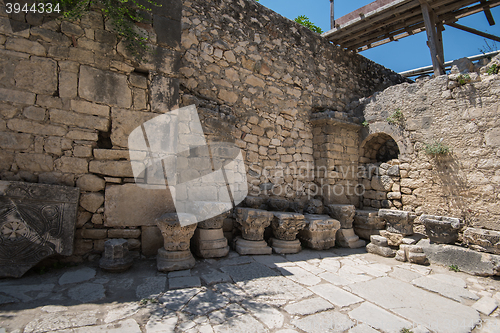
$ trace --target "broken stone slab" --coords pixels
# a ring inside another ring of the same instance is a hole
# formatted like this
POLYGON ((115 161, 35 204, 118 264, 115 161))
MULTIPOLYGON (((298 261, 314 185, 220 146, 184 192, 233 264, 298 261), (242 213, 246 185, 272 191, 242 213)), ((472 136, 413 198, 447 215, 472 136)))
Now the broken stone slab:
POLYGON ((192 241, 193 252, 198 256, 202 258, 214 258, 225 257, 229 252, 228 240, 224 237, 223 228, 213 229, 203 229, 198 227, 195 231, 192 241))
POLYGON ((443 296, 454 300, 458 302, 463 302, 464 299, 477 300, 480 298, 466 288, 465 282, 461 285, 457 285, 453 279, 452 281, 453 276, 439 276, 436 278, 432 275, 427 276, 422 276, 418 278, 411 281, 412 284, 419 287, 438 293, 443 296))
POLYGON ((389 247, 380 246, 372 243, 366 244, 366 248, 367 252, 385 257, 394 257, 396 253, 395 252, 394 250, 389 247))
POLYGON ((241 231, 243 239, 253 241, 259 241, 264 239, 264 232, 265 228, 269 226, 274 216, 273 212, 269 212, 264 210, 249 208, 236 208, 235 215, 236 213, 236 221, 241 231))
POLYGON ((266 206, 266 199, 262 197, 248 196, 247 196, 244 201, 245 208, 246 207, 256 209, 264 209, 266 206))
POLYGON ((413 234, 413 222, 416 217, 417 216, 409 212, 405 211, 386 209, 379 209, 379 215, 386 223, 386 230, 395 233, 399 233, 405 236, 413 234))
POLYGON ((353 229, 352 228, 348 229, 342 229, 342 228, 337 231, 336 240, 336 244, 340 246, 340 247, 351 248, 359 248, 364 247, 366 243, 364 240, 360 240, 358 236, 355 234, 353 229))
POLYGON ((494 299, 489 297, 483 297, 471 306, 473 308, 482 313, 485 315, 489 316, 498 306, 498 302, 494 299))
POLYGON ((348 229, 352 228, 355 214, 355 205, 331 204, 327 206, 329 214, 332 218, 337 219, 340 223, 342 229, 348 229))
POLYGON ((327 215, 316 215, 306 214, 304 216, 306 225, 305 225, 304 229, 300 230, 297 237, 308 247, 317 250, 325 250, 335 246, 336 236, 337 232, 340 228, 340 222, 327 215))
POLYGON ((292 241, 296 240, 297 233, 305 227, 304 215, 296 213, 278 212, 273 212, 274 217, 271 223, 273 233, 276 239, 288 241, 292 241))
POLYGON ((104 242, 104 256, 100 259, 99 264, 100 268, 106 271, 113 272, 122 272, 130 268, 133 264, 133 260, 129 253, 128 248, 128 241, 125 239, 111 239, 104 242))
POLYGON ((272 254, 272 248, 268 246, 265 240, 259 240, 255 241, 251 240, 247 240, 240 237, 236 237, 235 242, 235 249, 238 254, 243 255, 255 255, 272 254))
POLYGON ((467 228, 463 234, 463 241, 466 245, 475 250, 495 254, 500 254, 500 232, 498 231, 489 230, 476 228, 467 228))
POLYGON ((20 277, 31 268, 45 258, 55 254, 59 254, 67 256, 73 253, 74 234, 77 217, 78 202, 80 193, 78 188, 71 187, 10 181, 0 181, 0 277, 20 277))
POLYGON ((473 250, 453 245, 439 244, 432 244, 429 239, 422 239, 416 244, 421 246, 430 263, 436 263, 447 267, 451 265, 456 265, 462 271, 471 274, 481 276, 487 276, 500 275, 500 256, 492 254, 478 252, 473 250))
POLYGON ((274 253, 279 254, 292 254, 297 253, 301 251, 301 244, 299 240, 298 239, 292 240, 282 240, 274 238, 270 238, 270 244, 272 248, 274 253))
POLYGON ((382 218, 378 216, 378 211, 374 210, 356 210, 353 222, 353 227, 356 234, 362 239, 369 240, 371 235, 380 235, 381 230, 385 229, 386 222, 382 218))
POLYGON ((458 239, 459 233, 463 225, 460 219, 456 218, 443 216, 425 215, 421 215, 420 220, 424 225, 426 230, 426 234, 432 242, 440 244, 451 244, 455 243, 458 239))

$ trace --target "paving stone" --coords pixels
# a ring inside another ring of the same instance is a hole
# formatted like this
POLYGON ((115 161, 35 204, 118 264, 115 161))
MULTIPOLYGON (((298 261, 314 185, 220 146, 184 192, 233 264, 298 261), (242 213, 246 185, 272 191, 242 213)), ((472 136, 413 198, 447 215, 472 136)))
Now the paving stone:
POLYGON ((229 300, 225 297, 221 295, 210 290, 206 290, 205 292, 201 292, 196 295, 191 299, 183 310, 184 311, 196 315, 205 315, 211 312, 219 309, 224 307, 228 304, 229 300))
POLYGON ((3 293, 8 295, 16 299, 16 301, 20 300, 22 302, 30 302, 36 299, 42 299, 50 295, 55 286, 54 284, 25 285, 11 285, 7 283, 5 284, 0 284, 0 289, 3 293))
POLYGON ((228 321, 221 325, 214 326, 213 328, 214 332, 219 333, 232 333, 236 332, 247 333, 266 333, 269 331, 262 324, 250 315, 244 315, 229 319, 228 321))
POLYGON ((316 294, 324 298, 333 304, 342 307, 351 305, 362 301, 362 299, 344 290, 332 285, 328 284, 321 284, 308 288, 316 294))
POLYGON ((327 273, 320 274, 319 277, 335 285, 339 285, 343 286, 349 284, 354 282, 344 277, 341 277, 337 275, 332 273, 326 272, 327 273))
POLYGON ((100 284, 88 283, 83 283, 72 288, 68 290, 68 296, 73 300, 79 301, 83 303, 87 303, 97 301, 105 298, 105 290, 104 286, 100 284))
POLYGON ((182 271, 177 271, 169 272, 167 276, 168 276, 168 278, 182 277, 186 277, 191 276, 191 270, 180 270, 182 271))
POLYGON ((499 319, 488 317, 490 318, 483 319, 474 332, 481 333, 498 333, 500 330, 500 321, 499 319))
POLYGON ((240 305, 232 303, 233 304, 229 304, 226 308, 212 312, 208 316, 211 324, 221 324, 234 317, 236 317, 242 315, 246 313, 246 310, 241 307, 240 305))
POLYGON ((458 287, 464 288, 468 287, 465 281, 459 277, 454 276, 449 274, 431 274, 427 276, 433 279, 440 280, 439 281, 454 285, 458 287))
POLYGON ((288 254, 285 256, 287 260, 294 262, 297 261, 307 261, 313 259, 320 259, 321 257, 321 251, 314 251, 309 249, 305 249, 300 252, 296 254, 288 254))
MULTIPOLYGON (((254 259, 250 256, 239 256, 238 254, 238 257, 228 258, 223 258, 217 262, 222 266, 228 266, 244 264, 253 263, 254 259)), ((229 252, 232 253, 236 253, 234 252, 229 252)))
POLYGON ((330 303, 324 299, 320 297, 315 297, 310 299, 309 299, 290 304, 284 307, 284 310, 293 315, 308 315, 323 311, 334 308, 334 306, 330 303))
POLYGON ((423 276, 412 281, 412 284, 419 287, 438 293, 443 296, 452 299, 456 301, 461 302, 465 299, 470 299, 475 300, 479 299, 479 297, 463 287, 458 285, 442 281, 436 278, 432 278, 431 276, 423 276))
POLYGON ((242 282, 238 282, 237 285, 245 291, 253 300, 280 305, 292 300, 296 301, 314 294, 311 291, 284 277, 272 277, 270 278, 264 278, 242 282))
POLYGON ((284 317, 282 313, 273 307, 267 304, 249 301, 245 301, 241 304, 246 310, 251 312, 254 316, 266 325, 269 329, 273 329, 282 327, 284 322, 284 317))
POLYGON ((209 273, 201 275, 201 279, 205 285, 211 285, 219 283, 231 283, 232 281, 231 277, 228 275, 224 273, 217 271, 213 271, 209 273))
POLYGON ((214 289, 218 292, 224 296, 228 298, 233 302, 240 302, 250 297, 250 296, 237 286, 231 283, 222 283, 214 285, 214 289))
POLYGON ((286 277, 298 283, 303 284, 308 286, 312 286, 317 284, 321 282, 321 278, 316 276, 304 269, 300 267, 295 267, 292 266, 288 267, 282 267, 278 270, 286 277))
POLYGON ((267 266, 268 267, 273 268, 282 267, 281 263, 282 264, 286 264, 290 262, 280 255, 276 255, 272 254, 274 255, 267 255, 263 256, 261 255, 253 256, 253 259, 258 262, 267 266))
POLYGON ((411 270, 398 267, 394 267, 392 272, 388 274, 390 277, 395 278, 399 280, 401 280, 405 282, 410 282, 415 279, 420 278, 422 275, 418 273, 411 271, 411 270))
POLYGON ((158 298, 159 302, 163 303, 164 307, 167 309, 175 311, 180 311, 182 307, 183 307, 197 294, 204 289, 198 288, 191 288, 193 289, 177 290, 171 290, 164 293, 158 298))
POLYGON ((155 316, 151 316, 147 323, 145 327, 146 333, 171 333, 175 332, 175 328, 178 322, 178 318, 175 314, 171 314, 166 316, 161 317, 155 316))
MULTIPOLYGON (((387 276, 387 270, 385 270, 376 264, 372 264, 374 265, 359 265, 358 268, 365 273, 375 277, 387 276)), ((390 271, 390 266, 389 269, 390 271)))
POLYGON ((354 326, 354 322, 350 320, 348 316, 332 310, 308 316, 301 319, 297 319, 291 320, 291 323, 300 329, 306 332, 311 333, 338 332, 343 332, 354 326))
POLYGON ((115 321, 124 319, 133 315, 138 312, 139 306, 137 302, 131 303, 120 303, 118 307, 114 306, 108 307, 106 310, 106 315, 104 319, 104 323, 110 323, 115 321))
POLYGON ((325 270, 310 263, 301 261, 297 261, 299 262, 295 262, 296 265, 306 270, 315 275, 318 275, 325 272, 325 270))
POLYGON ((137 322, 133 319, 128 319, 123 321, 111 324, 105 325, 86 327, 82 327, 74 329, 70 331, 64 330, 66 331, 55 332, 58 333, 88 333, 89 331, 99 333, 142 333, 140 327, 137 322))
POLYGON ((356 326, 348 331, 348 333, 378 333, 380 332, 376 330, 365 324, 360 324, 356 326))
POLYGON ((143 283, 137 286, 136 291, 136 296, 138 299, 151 298, 155 297, 165 291, 166 287, 166 280, 167 280, 166 276, 159 276, 155 277, 146 277, 143 283))
POLYGON ((340 269, 340 261, 336 259, 330 259, 326 258, 328 259, 323 259, 319 265, 319 268, 323 269, 330 272, 335 273, 340 269))
POLYGON ((438 295, 418 288, 410 284, 388 277, 381 277, 369 281, 352 284, 349 286, 351 291, 355 294, 385 309, 395 313, 412 322, 423 326, 431 330, 446 333, 468 333, 480 320, 478 313, 473 309, 451 300, 438 295))
POLYGON ((498 306, 498 302, 494 299, 489 297, 483 297, 471 306, 473 308, 486 315, 490 315, 498 306))
POLYGON ((234 282, 253 280, 272 276, 276 276, 279 274, 264 265, 257 263, 253 262, 253 263, 234 266, 229 266, 221 267, 221 270, 225 273, 229 274, 234 282))
POLYGON ((398 333, 404 328, 411 328, 412 324, 409 322, 379 307, 368 302, 363 302, 360 306, 353 310, 348 313, 351 319, 353 319, 358 322, 361 322, 367 324, 376 329, 380 330, 384 332, 393 332, 398 333))
POLYGON ((197 276, 185 276, 183 277, 176 277, 170 278, 168 279, 169 285, 169 290, 180 289, 197 287, 201 287, 201 282, 199 277, 197 276))
POLYGON ((63 314, 59 313, 54 313, 44 314, 40 317, 29 322, 24 329, 24 333, 34 333, 54 331, 77 327, 93 325, 97 324, 97 310, 93 311, 79 311, 75 313, 67 313, 63 314))
POLYGON ((62 285, 74 283, 79 283, 85 281, 87 281, 95 277, 96 273, 96 270, 88 267, 84 267, 75 271, 66 272, 61 276, 59 280, 59 284, 62 285))

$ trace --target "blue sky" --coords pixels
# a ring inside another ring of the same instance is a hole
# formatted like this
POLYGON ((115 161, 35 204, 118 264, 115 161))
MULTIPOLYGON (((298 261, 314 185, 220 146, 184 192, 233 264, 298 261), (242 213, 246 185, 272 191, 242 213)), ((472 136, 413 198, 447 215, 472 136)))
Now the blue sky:
MULTIPOLYGON (((426 33, 422 33, 404 38, 397 42, 393 42, 360 53, 364 56, 393 70, 399 72, 416 68, 431 65, 430 53, 426 43, 426 33)), ((330 30, 330 21, 329 12, 330 4, 329 0, 316 0, 312 1, 296 0, 260 0, 260 3, 286 17, 292 19, 300 15, 305 15, 324 31, 330 30)), ((443 34, 445 61, 453 60, 482 53, 478 50, 486 47, 485 38, 447 26, 446 26, 443 34)), ((490 10, 497 24, 493 27, 489 25, 483 12, 461 19, 457 23, 495 35, 500 36, 500 5, 490 10)), ((357 0, 353 1, 341 0, 335 0, 335 17, 338 18, 371 2, 370 0, 357 0)), ((487 39, 488 44, 493 45, 493 41, 487 39)), ((500 43, 496 43, 499 50, 500 43)))

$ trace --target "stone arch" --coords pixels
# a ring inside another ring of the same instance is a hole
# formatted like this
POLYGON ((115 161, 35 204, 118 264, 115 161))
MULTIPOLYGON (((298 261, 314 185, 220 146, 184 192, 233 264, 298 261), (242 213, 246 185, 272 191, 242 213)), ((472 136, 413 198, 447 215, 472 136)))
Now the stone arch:
POLYGON ((399 147, 397 143, 394 138, 389 135, 385 133, 375 133, 368 136, 362 143, 360 149, 360 157, 365 157, 359 162, 366 163, 387 162, 387 161, 398 158, 400 153, 399 147))
POLYGON ((361 132, 361 141, 359 154, 361 163, 377 162, 376 156, 372 157, 373 152, 368 153, 371 147, 366 145, 372 144, 371 140, 377 139, 373 143, 383 140, 379 148, 388 140, 392 139, 397 145, 399 152, 399 157, 410 157, 413 153, 413 148, 408 135, 405 135, 404 129, 395 126, 382 121, 369 124, 369 127, 361 132))

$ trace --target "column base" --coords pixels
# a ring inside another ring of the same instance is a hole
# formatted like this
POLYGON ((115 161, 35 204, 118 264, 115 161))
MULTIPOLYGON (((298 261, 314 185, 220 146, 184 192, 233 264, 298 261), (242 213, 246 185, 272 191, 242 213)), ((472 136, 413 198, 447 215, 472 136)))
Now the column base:
POLYGON ((132 257, 128 256, 124 258, 114 259, 105 258, 105 257, 101 258, 99 262, 99 267, 104 270, 110 272, 123 272, 127 270, 132 266, 133 262, 133 261, 132 257))
POLYGON ((190 269, 190 268, 194 267, 196 262, 192 254, 189 250, 183 251, 168 251, 163 248, 158 249, 157 262, 157 267, 158 271, 165 272, 190 269))
POLYGON ((202 258, 218 258, 226 256, 229 252, 228 242, 224 235, 222 228, 214 229, 206 229, 198 228, 195 232, 194 236, 192 240, 192 244, 193 252, 198 256, 202 258))
POLYGON ((277 254, 294 254, 300 252, 302 248, 299 240, 288 241, 286 240, 280 240, 275 238, 271 238, 270 241, 272 248, 273 252, 277 254))
POLYGON ((367 244, 364 240, 360 240, 358 236, 353 232, 355 231, 351 228, 349 229, 340 229, 337 231, 337 235, 336 237, 337 241, 337 245, 341 247, 348 248, 359 248, 363 247, 367 244))
POLYGON ((247 240, 237 237, 235 244, 235 251, 241 255, 257 255, 272 254, 272 248, 268 246, 264 240, 255 241, 247 240))

